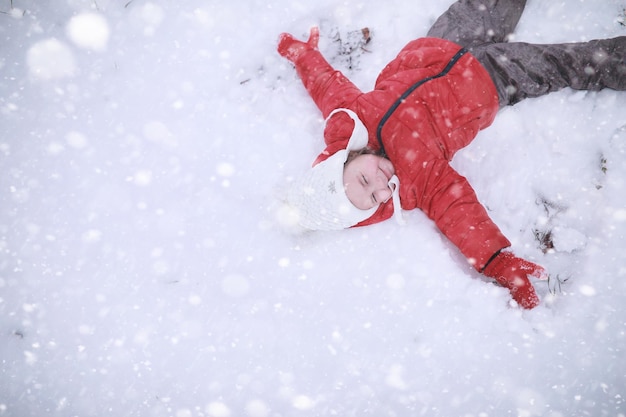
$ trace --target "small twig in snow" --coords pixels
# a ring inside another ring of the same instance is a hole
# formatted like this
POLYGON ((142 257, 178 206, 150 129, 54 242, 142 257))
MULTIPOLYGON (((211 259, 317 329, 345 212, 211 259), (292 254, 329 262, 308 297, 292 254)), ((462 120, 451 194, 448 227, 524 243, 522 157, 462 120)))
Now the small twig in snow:
POLYGON ((556 295, 558 293, 556 292, 561 293, 562 291, 561 285, 568 281, 569 278, 563 278, 562 280, 558 274, 553 278, 550 274, 548 277, 548 285, 549 291, 552 295, 556 295))

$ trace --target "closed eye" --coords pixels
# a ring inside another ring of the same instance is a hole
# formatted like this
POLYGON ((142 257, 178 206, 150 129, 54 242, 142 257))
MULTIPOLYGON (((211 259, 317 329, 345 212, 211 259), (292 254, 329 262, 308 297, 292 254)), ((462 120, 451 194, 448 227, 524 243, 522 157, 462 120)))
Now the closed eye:
POLYGON ((368 182, 365 176, 363 174, 362 176, 362 180, 364 184, 364 185, 368 185, 368 182))

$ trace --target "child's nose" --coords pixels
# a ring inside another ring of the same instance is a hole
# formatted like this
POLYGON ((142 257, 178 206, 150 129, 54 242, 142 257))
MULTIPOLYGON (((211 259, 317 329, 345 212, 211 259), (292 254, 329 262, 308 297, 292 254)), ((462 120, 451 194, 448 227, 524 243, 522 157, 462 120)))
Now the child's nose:
POLYGON ((391 197, 392 193, 388 186, 380 189, 376 191, 375 196, 376 194, 376 200, 379 202, 385 202, 391 197))

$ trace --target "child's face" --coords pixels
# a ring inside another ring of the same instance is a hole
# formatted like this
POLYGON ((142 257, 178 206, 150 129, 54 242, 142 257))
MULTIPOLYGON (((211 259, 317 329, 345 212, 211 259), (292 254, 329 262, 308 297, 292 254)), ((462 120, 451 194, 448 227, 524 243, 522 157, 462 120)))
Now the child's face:
POLYGON ((385 202, 392 196, 392 191, 388 185, 388 181, 395 174, 395 170, 390 160, 377 155, 366 154, 358 156, 344 166, 344 186, 347 196, 354 206, 362 210, 366 210, 385 202))

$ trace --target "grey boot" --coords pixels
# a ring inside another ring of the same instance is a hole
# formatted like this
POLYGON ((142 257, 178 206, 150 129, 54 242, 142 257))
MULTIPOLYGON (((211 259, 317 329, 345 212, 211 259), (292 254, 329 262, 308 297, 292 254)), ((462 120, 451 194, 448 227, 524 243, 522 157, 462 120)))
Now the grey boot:
POLYGON ((515 30, 526 4, 526 0, 460 0, 455 3, 436 21, 428 32, 427 37, 436 37, 449 40, 465 47, 469 47, 481 44, 506 42, 510 34, 515 30))

